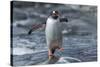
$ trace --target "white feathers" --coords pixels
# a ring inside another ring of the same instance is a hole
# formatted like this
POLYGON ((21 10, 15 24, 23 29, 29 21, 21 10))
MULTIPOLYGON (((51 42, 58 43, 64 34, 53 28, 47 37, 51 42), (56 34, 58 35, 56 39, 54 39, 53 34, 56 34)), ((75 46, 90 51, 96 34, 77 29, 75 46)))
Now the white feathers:
POLYGON ((53 13, 56 13, 54 10, 53 13))
MULTIPOLYGON (((47 19, 47 20, 45 34, 46 32, 46 35, 47 45, 51 47, 52 46, 54 45, 50 43, 53 43, 57 41, 59 41, 59 45, 60 43, 59 47, 61 45, 62 41, 62 31, 61 24, 59 20, 59 17, 58 19, 54 19, 50 17, 47 19)), ((57 44, 56 42, 55 44, 57 44)))

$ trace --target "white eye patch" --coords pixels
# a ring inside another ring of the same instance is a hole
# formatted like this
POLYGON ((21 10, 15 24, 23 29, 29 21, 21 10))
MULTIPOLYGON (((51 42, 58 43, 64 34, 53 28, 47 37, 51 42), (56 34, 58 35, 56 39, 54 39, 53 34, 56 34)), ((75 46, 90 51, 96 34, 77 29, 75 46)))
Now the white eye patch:
POLYGON ((54 10, 53 13, 56 13, 54 10))

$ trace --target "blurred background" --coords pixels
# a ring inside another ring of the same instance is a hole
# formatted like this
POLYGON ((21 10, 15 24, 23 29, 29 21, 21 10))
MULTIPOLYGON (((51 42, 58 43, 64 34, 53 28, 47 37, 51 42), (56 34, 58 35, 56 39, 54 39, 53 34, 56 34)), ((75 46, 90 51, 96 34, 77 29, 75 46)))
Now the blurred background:
POLYGON ((41 24, 45 22, 49 15, 51 11, 56 10, 60 11, 61 17, 64 17, 68 19, 68 23, 63 25, 64 29, 63 34, 63 46, 65 50, 62 52, 56 52, 56 55, 63 57, 64 58, 60 61, 56 62, 57 63, 66 63, 81 62, 96 61, 97 59, 97 6, 87 5, 83 5, 65 4, 49 3, 31 2, 18 1, 14 1, 12 2, 11 3, 12 14, 11 18, 12 18, 11 22, 12 32, 11 31, 12 37, 12 43, 11 47, 12 51, 11 50, 12 60, 12 65, 29 65, 40 64, 46 60, 47 60, 47 47, 46 42, 44 29, 42 30, 39 29, 39 30, 34 31, 31 35, 27 35, 28 32, 31 28, 33 24, 41 24), (66 56, 67 58, 67 59, 65 58, 66 56), (73 58, 75 59, 72 59, 73 58), (66 61, 63 61, 64 60, 66 61))

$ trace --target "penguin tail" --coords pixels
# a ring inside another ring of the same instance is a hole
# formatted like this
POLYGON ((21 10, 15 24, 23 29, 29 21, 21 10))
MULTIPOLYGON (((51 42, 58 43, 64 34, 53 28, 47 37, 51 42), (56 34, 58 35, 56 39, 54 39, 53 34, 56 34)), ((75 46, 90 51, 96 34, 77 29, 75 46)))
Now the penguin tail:
POLYGON ((55 50, 56 49, 52 49, 51 51, 53 55, 55 51, 55 50))

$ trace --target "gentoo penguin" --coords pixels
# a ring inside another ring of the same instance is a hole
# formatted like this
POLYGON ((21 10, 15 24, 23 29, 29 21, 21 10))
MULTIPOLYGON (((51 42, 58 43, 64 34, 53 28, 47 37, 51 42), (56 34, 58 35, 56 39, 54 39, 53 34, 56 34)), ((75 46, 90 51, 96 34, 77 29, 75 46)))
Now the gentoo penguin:
MULTIPOLYGON (((46 26, 45 30, 46 40, 48 48, 48 53, 49 59, 54 56, 54 53, 56 49, 63 50, 62 45, 62 22, 68 22, 67 18, 61 18, 59 12, 57 11, 52 11, 50 15, 47 19, 45 26, 46 26)), ((42 25, 33 25, 33 28, 27 33, 30 34, 31 34, 32 31, 38 28, 42 27, 42 25)))

